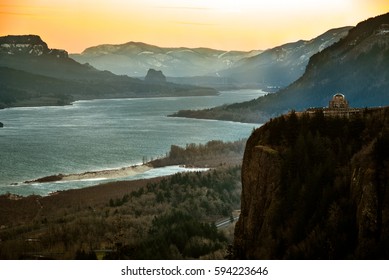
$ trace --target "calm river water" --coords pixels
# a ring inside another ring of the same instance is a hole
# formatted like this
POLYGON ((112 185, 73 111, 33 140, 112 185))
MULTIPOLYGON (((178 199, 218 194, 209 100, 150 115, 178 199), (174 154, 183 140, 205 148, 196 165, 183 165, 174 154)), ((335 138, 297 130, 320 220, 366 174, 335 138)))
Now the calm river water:
MULTIPOLYGON (((211 140, 233 141, 248 137, 253 129, 260 125, 218 121, 166 117, 170 114, 182 109, 194 109, 207 108, 229 103, 241 102, 256 98, 266 93, 258 90, 223 91, 219 96, 198 97, 121 99, 78 101, 69 106, 57 107, 36 107, 14 108, 0 110, 0 121, 4 123, 4 128, 0 128, 0 194, 8 192, 24 195, 35 194, 45 195, 53 191, 83 187, 99 183, 94 181, 41 184, 20 184, 24 181, 59 173, 66 174, 123 167, 140 163, 145 159, 155 158, 166 154, 172 144, 183 146, 189 143, 205 143, 211 140)), ((180 171, 179 167, 159 168, 136 176, 131 179, 144 178, 169 174, 180 171)))

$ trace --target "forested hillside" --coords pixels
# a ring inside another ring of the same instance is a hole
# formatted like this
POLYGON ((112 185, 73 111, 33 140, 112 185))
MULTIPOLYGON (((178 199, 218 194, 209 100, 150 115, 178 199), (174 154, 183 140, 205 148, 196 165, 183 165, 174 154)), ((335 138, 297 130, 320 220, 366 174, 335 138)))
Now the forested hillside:
POLYGON ((389 255, 389 197, 387 192, 389 168, 389 108, 384 109, 366 110, 350 118, 326 117, 319 111, 314 115, 305 114, 299 117, 294 113, 274 119, 255 131, 247 142, 242 169, 242 211, 235 233, 235 252, 237 258, 278 259, 387 259, 389 255))
POLYGON ((233 221, 233 212, 240 208, 241 183, 240 178, 240 166, 244 142, 228 143, 213 141, 204 145, 191 144, 184 148, 173 146, 166 161, 158 160, 159 164, 179 159, 182 164, 189 165, 205 164, 208 158, 210 166, 218 167, 206 172, 193 172, 146 180, 115 182, 88 188, 58 192, 46 197, 36 196, 21 197, 10 194, 0 196, 0 259, 89 259, 94 258, 121 259, 223 259, 227 254, 227 248, 233 241, 233 228, 220 229, 216 227, 216 222, 222 220, 233 221), (198 154, 205 149, 209 155, 198 154), (239 162, 234 158, 239 154, 239 162), (232 155, 234 160, 227 160, 232 155))

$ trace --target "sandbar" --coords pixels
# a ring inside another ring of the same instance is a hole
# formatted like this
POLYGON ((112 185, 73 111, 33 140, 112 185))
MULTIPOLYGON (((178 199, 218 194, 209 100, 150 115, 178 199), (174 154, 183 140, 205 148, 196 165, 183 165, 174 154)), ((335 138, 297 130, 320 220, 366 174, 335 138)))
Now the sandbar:
POLYGON ((143 173, 153 168, 152 166, 145 164, 141 165, 136 165, 115 169, 111 169, 95 171, 90 171, 82 173, 68 174, 62 174, 52 175, 24 182, 28 184, 31 183, 44 183, 48 182, 69 181, 91 180, 98 179, 111 179, 122 178, 132 176, 143 173))

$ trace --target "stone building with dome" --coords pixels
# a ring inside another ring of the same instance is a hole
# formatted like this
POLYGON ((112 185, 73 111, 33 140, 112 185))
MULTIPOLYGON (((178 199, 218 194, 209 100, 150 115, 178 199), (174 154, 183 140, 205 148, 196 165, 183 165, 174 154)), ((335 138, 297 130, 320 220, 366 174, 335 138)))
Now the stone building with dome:
POLYGON ((311 108, 307 109, 305 112, 301 112, 298 114, 305 114, 303 113, 313 114, 319 111, 324 113, 325 116, 333 116, 350 117, 351 115, 358 114, 362 112, 362 109, 358 108, 351 108, 344 94, 340 93, 336 93, 329 102, 329 106, 328 107, 320 108, 311 108))
POLYGON ((329 101, 329 105, 328 109, 335 109, 333 110, 340 109, 349 109, 349 104, 344 95, 340 93, 336 93, 333 97, 331 101, 329 101))

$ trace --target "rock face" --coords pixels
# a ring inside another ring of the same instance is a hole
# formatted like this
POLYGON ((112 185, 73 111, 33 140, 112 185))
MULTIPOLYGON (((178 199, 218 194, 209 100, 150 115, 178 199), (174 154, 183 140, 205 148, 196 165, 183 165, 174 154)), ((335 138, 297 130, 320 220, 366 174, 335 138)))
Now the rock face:
POLYGON ((36 56, 49 55, 54 56, 58 58, 68 58, 68 53, 64 50, 53 49, 49 49, 47 45, 39 36, 35 35, 10 35, 8 36, 0 37, 0 53, 12 55, 18 55, 22 54, 36 56))
POLYGON ((242 184, 246 187, 242 190, 241 209, 241 215, 236 227, 235 238, 235 245, 238 250, 238 256, 244 256, 250 258, 261 258, 267 255, 261 251, 265 248, 263 245, 272 246, 271 233, 268 226, 270 215, 264 216, 264 213, 271 210, 277 202, 276 198, 280 183, 281 165, 281 160, 279 152, 269 147, 259 145, 253 147, 252 152, 246 154, 244 166, 242 168, 242 184), (260 240, 257 236, 263 237, 260 240))
POLYGON ((166 83, 166 78, 162 71, 158 71, 153 69, 149 69, 145 78, 145 81, 151 83, 166 83))
POLYGON ((389 108, 362 112, 352 118, 328 117, 318 113, 314 116, 303 115, 298 117, 294 114, 274 119, 255 131, 247 142, 242 168, 242 187, 241 214, 235 229, 234 251, 236 259, 387 259, 389 255, 389 194, 386 190, 389 182, 389 108))

